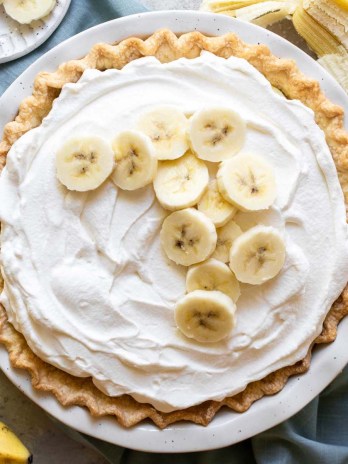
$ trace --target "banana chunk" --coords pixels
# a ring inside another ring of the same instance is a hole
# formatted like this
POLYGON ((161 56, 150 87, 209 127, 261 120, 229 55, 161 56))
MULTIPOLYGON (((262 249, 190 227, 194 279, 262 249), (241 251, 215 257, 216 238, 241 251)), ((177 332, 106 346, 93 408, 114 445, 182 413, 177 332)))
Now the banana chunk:
POLYGON ((250 229, 238 237, 232 245, 230 252, 230 267, 240 282, 258 285, 263 283, 275 277, 283 267, 285 259, 285 243, 279 231, 273 227, 269 226, 258 225, 250 229))
POLYGON ((217 241, 216 248, 213 254, 212 253, 212 257, 224 263, 228 263, 230 258, 229 258, 231 246, 235 239, 243 233, 241 227, 232 220, 222 227, 217 229, 217 241))
POLYGON ((46 16, 52 11, 56 4, 56 0, 4 0, 3 2, 6 13, 9 16, 13 19, 22 24, 28 24, 35 20, 41 19, 46 16))
POLYGON ((270 207, 274 201, 276 196, 276 185, 274 173, 271 165, 259 156, 250 154, 240 154, 221 164, 217 176, 219 190, 225 200, 233 204, 243 211, 252 211, 266 209, 270 207))
POLYGON ((212 254, 216 246, 217 236, 215 227, 211 220, 202 213, 193 208, 188 208, 170 214, 164 221, 161 229, 160 236, 162 246, 169 259, 180 265, 189 266, 205 260, 212 254))
POLYGON ((217 162, 223 161, 232 157, 241 149, 245 141, 246 129, 245 121, 236 113, 232 109, 221 107, 212 107, 203 109, 195 113, 190 120, 189 135, 191 146, 198 157, 206 161, 217 162))
POLYGON ((213 222, 216 227, 220 227, 224 225, 236 214, 237 210, 234 206, 224 200, 218 189, 217 180, 212 180, 208 185, 208 187, 203 195, 199 201, 197 206, 199 211, 200 211, 207 215, 213 222))
POLYGON ((237 301, 240 295, 240 288, 237 280, 227 265, 216 259, 211 258, 204 262, 193 266, 188 270, 186 278, 186 288, 187 292, 191 292, 195 290, 205 290, 212 291, 216 290, 224 293, 230 297, 235 302, 237 301))
POLYGON ((114 166, 114 157, 111 145, 102 138, 94 136, 86 136, 69 140, 57 151, 56 160, 57 176, 61 183, 66 186, 69 190, 82 191, 87 191, 95 189, 101 185, 111 173, 114 166))
POLYGON ((112 146, 114 151, 115 156, 116 166, 112 174, 111 178, 116 185, 122 189, 127 190, 134 190, 145 186, 152 182, 156 174, 158 162, 153 145, 150 138, 138 131, 129 130, 119 133, 113 142, 112 146))
POLYGON ((169 160, 176 159, 182 156, 188 150, 187 129, 188 121, 184 113, 175 107, 170 105, 157 107, 141 116, 138 121, 136 128, 150 137, 155 147, 157 158, 160 160, 169 160))
POLYGON ((0 463, 17 464, 27 464, 32 463, 33 458, 29 451, 19 439, 4 423, 0 422, 0 463))
POLYGON ((228 336, 231 332, 235 324, 235 318, 234 316, 236 308, 235 303, 226 295, 219 291, 196 290, 182 297, 177 303, 175 309, 175 321, 178 327, 185 336, 194 339, 199 342, 206 342, 211 343, 220 341, 228 336))
POLYGON ((204 162, 196 158, 192 153, 188 152, 186 155, 176 160, 166 161, 160 162, 158 167, 157 174, 154 181, 154 188, 157 198, 163 207, 169 210, 176 210, 181 209, 195 205, 200 199, 209 182, 209 176, 208 169, 204 162))

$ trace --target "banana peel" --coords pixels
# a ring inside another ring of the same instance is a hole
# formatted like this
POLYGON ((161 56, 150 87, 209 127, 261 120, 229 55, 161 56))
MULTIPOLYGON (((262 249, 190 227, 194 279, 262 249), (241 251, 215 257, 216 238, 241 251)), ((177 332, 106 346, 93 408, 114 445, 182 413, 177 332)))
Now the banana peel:
POLYGON ((336 4, 341 8, 347 11, 348 11, 348 0, 333 0, 335 4, 336 4))
POLYGON ((27 448, 23 444, 19 439, 4 423, 0 422, 0 464, 29 464, 33 462, 33 458, 31 454, 27 448))
POLYGON ((254 5, 265 2, 262 0, 241 0, 237 1, 229 0, 204 0, 201 5, 200 9, 203 11, 209 11, 217 13, 227 13, 232 14, 235 10, 252 5, 254 5))
POLYGON ((333 75, 347 93, 348 93, 348 61, 347 52, 345 51, 344 55, 337 54, 332 54, 326 55, 321 58, 317 61, 332 75, 333 75))
POLYGON ((217 13, 223 13, 241 20, 252 22, 261 26, 266 27, 289 16, 294 12, 299 0, 280 0, 276 1, 260 0, 253 1, 249 0, 241 0, 237 1, 231 0, 220 1, 214 0, 204 0, 201 6, 201 10, 209 11, 217 13))
POLYGON ((297 31, 306 41, 309 47, 316 53, 319 58, 318 62, 330 72, 342 86, 347 93, 348 91, 348 33, 348 12, 338 9, 337 5, 325 0, 316 0, 315 2, 311 1, 304 1, 295 11, 292 18, 294 26, 297 31), (325 3, 329 3, 328 8, 325 8, 325 3))
POLYGON ((251 21, 260 26, 265 27, 281 20, 292 14, 295 10, 296 6, 296 3, 289 1, 267 1, 256 4, 257 5, 252 5, 235 10, 235 17, 242 20, 247 21, 251 21))
POLYGON ((305 39, 309 47, 320 57, 321 57, 327 54, 332 54, 339 53, 340 49, 340 42, 327 30, 320 24, 301 6, 296 9, 293 15, 293 24, 298 33, 305 39))
POLYGON ((219 12, 266 27, 285 18, 291 18, 294 26, 297 31, 306 41, 308 45, 318 56, 318 62, 330 72, 348 93, 348 0, 291 0, 273 1, 259 0, 255 1, 243 0, 236 1, 230 0, 204 0, 201 9, 215 12, 219 12))
POLYGON ((333 1, 321 0, 303 0, 303 8, 320 26, 328 31, 332 35, 346 48, 348 48, 348 0, 346 0, 347 5, 346 9, 341 7, 333 1))

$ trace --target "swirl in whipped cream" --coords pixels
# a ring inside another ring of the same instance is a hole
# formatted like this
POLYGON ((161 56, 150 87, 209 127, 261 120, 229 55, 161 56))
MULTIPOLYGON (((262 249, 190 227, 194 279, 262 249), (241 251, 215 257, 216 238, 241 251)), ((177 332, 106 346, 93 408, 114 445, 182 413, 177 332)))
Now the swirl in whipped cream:
POLYGON ((76 376, 91 376, 96 386, 109 395, 129 394, 141 402, 149 402, 162 411, 184 408, 211 399, 219 400, 242 391, 249 382, 260 379, 279 368, 292 364, 304 357, 313 339, 320 333, 325 315, 345 284, 348 267, 347 229, 344 203, 335 168, 323 134, 314 121, 313 112, 297 101, 289 101, 274 93, 268 81, 246 61, 232 57, 226 60, 204 52, 200 58, 182 59, 163 65, 154 58, 142 58, 131 63, 122 70, 86 71, 78 83, 65 85, 50 113, 39 127, 22 136, 12 147, 0 180, 1 268, 5 284, 1 297, 10 321, 25 337, 30 347, 40 358, 76 376), (229 339, 207 345, 185 338, 175 326, 173 314, 175 303, 185 292, 185 269, 169 261, 160 247, 159 230, 166 214, 155 198, 152 186, 131 192, 119 191, 110 180, 96 190, 86 193, 71 192, 58 182, 55 171, 55 154, 62 142, 70 137, 92 133, 112 140, 118 131, 133 128, 140 113, 159 104, 175 105, 189 114, 205 106, 223 104, 236 110, 247 121, 247 136, 244 151, 257 153, 271 163, 276 174, 278 192, 276 202, 270 210, 254 213, 238 213, 235 219, 244 230, 258 223, 273 225, 284 232, 288 259, 278 277, 261 286, 241 285, 242 294, 237 304, 237 323, 229 339))

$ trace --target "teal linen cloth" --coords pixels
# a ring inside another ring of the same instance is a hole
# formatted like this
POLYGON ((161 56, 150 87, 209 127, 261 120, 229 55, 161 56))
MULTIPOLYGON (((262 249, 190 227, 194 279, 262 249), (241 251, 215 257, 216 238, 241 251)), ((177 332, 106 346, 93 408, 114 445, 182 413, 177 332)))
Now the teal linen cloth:
MULTIPOLYGON (((348 366, 330 386, 295 416, 277 426, 250 439, 223 449, 205 452, 178 454, 160 454, 146 453, 125 449, 84 435, 60 425, 71 436, 80 442, 89 444, 103 455, 112 464, 277 464, 348 464, 348 366)), ((36 59, 57 44, 77 33, 99 23, 125 15, 147 11, 144 7, 132 0, 72 0, 68 13, 61 24, 52 36, 37 49, 28 55, 12 62, 0 65, 0 95, 9 86, 14 79, 36 59)))
POLYGON ((31 64, 38 58, 55 46, 70 37, 80 32, 98 24, 120 17, 141 12, 148 11, 139 3, 132 0, 71 0, 69 10, 61 23, 54 33, 39 47, 24 57, 0 65, 0 96, 12 82, 31 64))

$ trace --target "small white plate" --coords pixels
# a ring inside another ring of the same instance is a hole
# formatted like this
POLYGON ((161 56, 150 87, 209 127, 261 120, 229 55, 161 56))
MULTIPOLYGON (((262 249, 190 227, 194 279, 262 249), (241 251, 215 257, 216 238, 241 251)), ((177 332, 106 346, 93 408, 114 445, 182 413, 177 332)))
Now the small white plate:
POLYGON ((69 7, 71 0, 56 0, 56 5, 53 9, 50 14, 40 20, 37 20, 27 25, 23 25, 9 17, 6 13, 3 5, 0 5, 0 63, 4 63, 15 59, 27 54, 41 45, 44 41, 48 39, 62 21, 69 7))
MULTIPOLYGON (((0 344, 0 367, 12 382, 31 399, 50 414, 72 428, 108 442, 134 449, 152 452, 183 452, 200 451, 224 447, 238 442, 261 432, 287 419, 301 409, 325 388, 341 371, 348 362, 347 340, 348 336, 348 317, 340 323, 336 341, 326 346, 317 347, 314 351, 310 370, 304 375, 291 378, 281 392, 273 396, 265 397, 254 403, 246 413, 239 414, 225 408, 219 412, 211 423, 206 427, 190 423, 176 423, 161 431, 150 422, 141 423, 129 429, 121 427, 113 417, 93 418, 86 409, 77 406, 65 408, 52 395, 36 391, 32 386, 28 372, 10 367, 7 350, 0 344)), ((322 88, 330 99, 343 107, 348 113, 348 98, 336 81, 315 61, 295 46, 268 30, 222 15, 190 11, 167 11, 134 15, 100 24, 65 41, 44 55, 26 70, 7 90, 0 99, 0 132, 6 122, 15 118, 20 101, 30 94, 35 76, 41 70, 54 71, 62 62, 84 56, 95 43, 104 41, 110 43, 132 36, 146 36, 161 28, 168 28, 178 33, 195 30, 211 35, 218 35, 234 31, 245 41, 251 43, 263 43, 269 46, 274 54, 281 57, 294 59, 305 74, 318 80, 322 88)))

